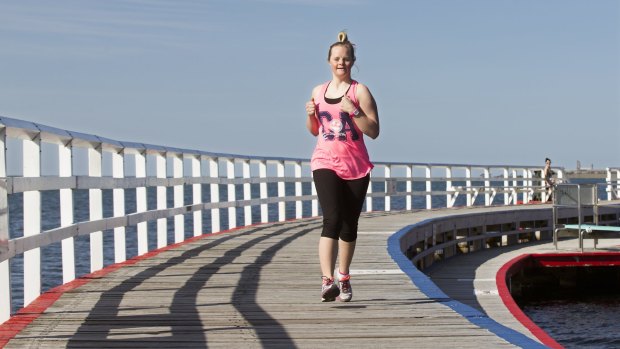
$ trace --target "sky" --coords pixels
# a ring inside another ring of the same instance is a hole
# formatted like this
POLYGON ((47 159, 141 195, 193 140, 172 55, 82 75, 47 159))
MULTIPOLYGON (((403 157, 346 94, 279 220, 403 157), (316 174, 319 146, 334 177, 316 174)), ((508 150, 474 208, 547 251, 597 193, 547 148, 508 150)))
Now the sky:
POLYGON ((366 139, 371 159, 378 162, 543 165, 546 156, 557 166, 573 169, 580 160, 582 168, 620 167, 620 0, 386 0, 382 1, 358 0, 0 0, 0 115, 117 140, 232 154, 310 158, 316 139, 305 129, 305 104, 313 87, 331 79, 326 52, 342 29, 356 46, 357 59, 352 77, 367 86, 377 101, 382 132, 376 140, 366 139))

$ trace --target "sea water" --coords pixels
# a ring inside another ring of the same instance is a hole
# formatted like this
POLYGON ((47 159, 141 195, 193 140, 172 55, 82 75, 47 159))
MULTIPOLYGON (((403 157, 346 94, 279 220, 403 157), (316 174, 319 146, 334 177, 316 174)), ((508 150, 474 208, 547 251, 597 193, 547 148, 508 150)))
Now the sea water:
POLYGON ((521 307, 525 314, 538 326, 567 349, 572 348, 589 348, 593 349, 612 348, 620 348, 620 331, 618 331, 618 321, 620 317, 620 295, 591 295, 585 294, 577 298, 571 298, 533 302, 521 307))

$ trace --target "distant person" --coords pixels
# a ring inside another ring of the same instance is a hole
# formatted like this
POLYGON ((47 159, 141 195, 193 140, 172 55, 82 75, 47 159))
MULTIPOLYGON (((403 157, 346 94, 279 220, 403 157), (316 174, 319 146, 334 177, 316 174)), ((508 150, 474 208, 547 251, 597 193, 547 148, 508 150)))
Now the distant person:
POLYGON ((543 170, 542 176, 544 180, 545 184, 545 188, 547 196, 547 198, 546 202, 550 201, 552 197, 552 194, 555 183, 552 177, 554 175, 554 171, 551 168, 551 161, 548 157, 545 160, 545 166, 543 170))
POLYGON ((366 148, 363 135, 376 139, 379 134, 379 118, 375 100, 366 86, 352 79, 351 70, 356 60, 354 46, 349 40, 346 33, 339 32, 338 41, 330 46, 328 53, 328 60, 332 75, 332 79, 312 89, 311 100, 306 103, 306 125, 311 134, 318 137, 311 161, 311 168, 318 197, 323 213, 323 224, 321 236, 319 240, 319 258, 322 277, 321 298, 323 302, 333 301, 339 296, 340 301, 349 302, 353 296, 349 272, 356 244, 359 218, 370 180, 370 173, 373 167, 366 148), (338 284, 334 279, 334 271, 338 255, 338 284))

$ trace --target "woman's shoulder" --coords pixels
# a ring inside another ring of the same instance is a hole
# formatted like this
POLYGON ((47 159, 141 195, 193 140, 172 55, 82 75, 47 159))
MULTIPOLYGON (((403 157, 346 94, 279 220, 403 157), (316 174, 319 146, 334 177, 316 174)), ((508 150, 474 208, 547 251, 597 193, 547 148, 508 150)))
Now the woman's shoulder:
POLYGON ((328 80, 327 82, 325 82, 315 86, 312 90, 312 96, 316 96, 316 95, 320 94, 321 90, 327 86, 329 82, 328 80))
POLYGON ((312 89, 311 95, 314 97, 317 96, 320 92, 323 86, 323 84, 321 84, 316 86, 312 89))
POLYGON ((369 88, 364 84, 357 81, 355 81, 356 85, 356 94, 357 96, 364 95, 362 96, 367 96, 371 95, 369 88))
POLYGON ((352 80, 352 83, 356 85, 356 89, 359 90, 369 91, 369 90, 368 86, 356 80, 352 80))

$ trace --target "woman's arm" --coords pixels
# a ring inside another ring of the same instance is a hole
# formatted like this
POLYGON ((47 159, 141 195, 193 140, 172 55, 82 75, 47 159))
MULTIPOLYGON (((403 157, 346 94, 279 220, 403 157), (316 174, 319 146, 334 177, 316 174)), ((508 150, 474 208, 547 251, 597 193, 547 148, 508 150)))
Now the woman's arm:
MULTIPOLYGON (((377 138, 380 132, 379 117, 376 103, 368 88, 362 84, 358 84, 357 91, 357 98, 359 102, 359 114, 354 117, 355 122, 362 132, 373 139, 377 138)), ((353 110, 347 112, 353 113, 353 110)))

